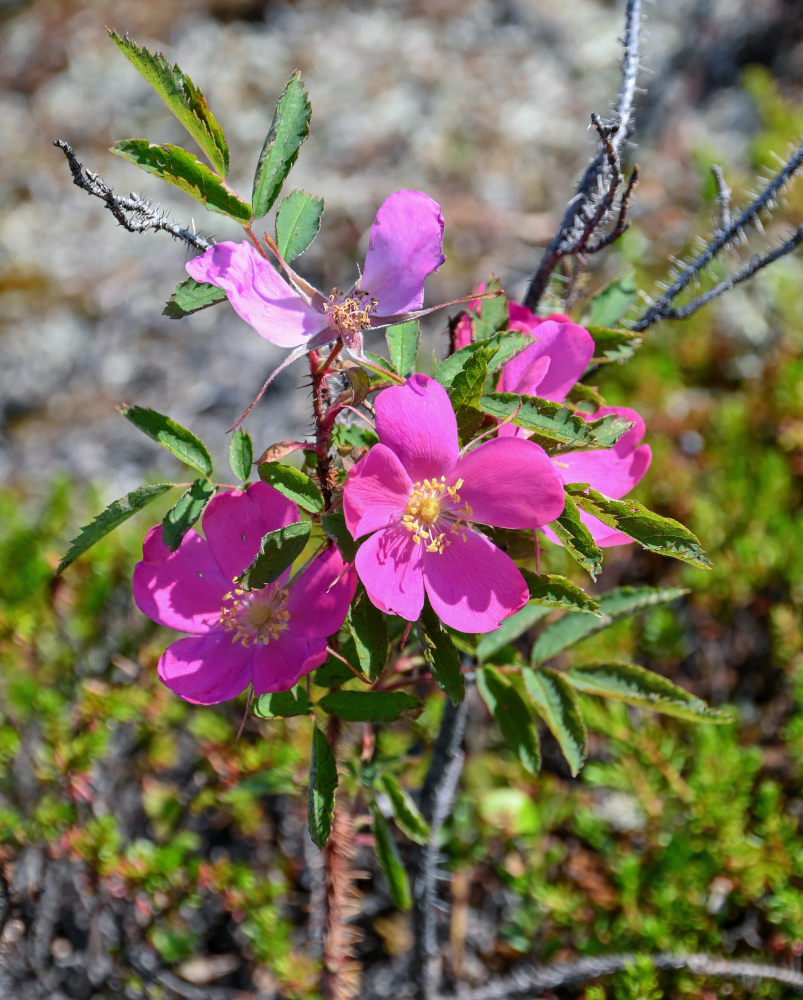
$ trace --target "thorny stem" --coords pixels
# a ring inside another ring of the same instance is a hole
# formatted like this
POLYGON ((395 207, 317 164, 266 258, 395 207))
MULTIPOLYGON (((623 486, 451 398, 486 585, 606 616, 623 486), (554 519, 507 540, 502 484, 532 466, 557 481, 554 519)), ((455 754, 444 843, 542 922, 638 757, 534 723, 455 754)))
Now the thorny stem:
POLYGON ((628 0, 625 17, 624 52, 622 66, 622 78, 614 123, 601 131, 593 117, 592 121, 600 132, 603 147, 592 160, 583 175, 556 234, 546 248, 524 299, 524 305, 534 311, 547 288, 551 275, 562 259, 570 255, 594 253, 618 237, 624 230, 624 215, 635 182, 632 178, 620 207, 619 216, 610 235, 599 234, 594 242, 590 242, 597 231, 608 219, 615 194, 621 180, 620 160, 622 148, 633 130, 633 109, 639 63, 639 43, 641 16, 641 0, 628 0))
POLYGON ((334 350, 325 364, 321 365, 318 352, 313 350, 309 354, 313 408, 316 431, 317 476, 325 504, 325 510, 331 510, 333 502, 334 474, 329 454, 332 425, 327 419, 325 401, 326 381, 330 371, 328 364, 330 359, 336 354, 334 350))
MULTIPOLYGON (((756 255, 742 271, 722 281, 714 288, 681 307, 677 307, 672 304, 695 277, 699 275, 723 249, 743 236, 745 228, 760 221, 760 214, 774 205, 780 192, 803 164, 803 142, 782 168, 738 217, 724 226, 720 223, 716 231, 701 252, 683 268, 679 275, 658 300, 649 306, 641 316, 625 325, 632 331, 641 332, 659 320, 685 318, 715 297, 750 277, 760 269, 794 249, 803 239, 800 228, 780 246, 764 255, 756 255)), ((727 216, 727 189, 717 178, 720 216, 727 216)))
POLYGON ((101 199, 120 225, 128 231, 134 233, 141 233, 149 230, 163 231, 193 248, 202 251, 208 249, 212 243, 199 235, 171 221, 166 214, 156 206, 132 192, 127 198, 115 195, 112 190, 98 174, 84 169, 70 145, 65 141, 56 138, 52 144, 61 149, 67 160, 74 184, 93 196, 101 199))

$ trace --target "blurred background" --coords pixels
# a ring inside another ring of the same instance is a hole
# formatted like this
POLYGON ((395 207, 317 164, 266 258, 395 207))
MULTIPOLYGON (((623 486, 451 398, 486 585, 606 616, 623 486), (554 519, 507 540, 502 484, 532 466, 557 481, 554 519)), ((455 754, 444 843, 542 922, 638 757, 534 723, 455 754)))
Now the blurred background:
MULTIPOLYGON (((312 130, 288 182, 326 199, 322 232, 297 266, 320 289, 351 284, 378 204, 394 189, 424 189, 444 208, 447 263, 427 284, 428 303, 456 298, 495 272, 513 298, 520 297, 594 147, 588 115, 609 113, 618 88, 623 4, 598 0, 391 0, 382 4, 325 2, 1 0, 0 5, 0 117, 4 133, 0 187, 0 588, 0 850, 10 885, 0 896, 0 983, 12 997, 179 996, 311 996, 316 967, 303 916, 309 887, 303 844, 304 807, 288 794, 306 777, 308 721, 250 723, 234 747, 242 705, 191 709, 154 684, 154 667, 166 638, 130 607, 130 572, 150 520, 145 514, 83 559, 56 586, 51 575, 70 536, 105 503, 150 478, 172 475, 172 459, 118 417, 119 402, 165 409, 225 455, 228 428, 282 357, 223 305, 176 322, 160 315, 163 304, 184 276, 185 248, 163 235, 124 233, 97 201, 75 188, 54 138, 62 138, 120 194, 135 190, 216 239, 238 238, 237 227, 107 152, 117 138, 184 143, 182 128, 105 35, 105 25, 167 55, 199 84, 226 133, 232 156, 231 182, 245 197, 276 100, 294 67, 301 68, 313 105, 312 130)), ((681 606, 651 612, 579 647, 581 658, 633 658, 738 713, 739 725, 715 728, 593 708, 593 758, 577 781, 547 752, 547 774, 530 786, 479 725, 448 840, 453 919, 445 945, 454 975, 479 984, 529 955, 541 960, 620 950, 702 949, 796 963, 803 950, 803 687, 802 681, 803 257, 792 255, 685 323, 654 326, 635 361, 599 374, 605 397, 643 412, 655 458, 637 497, 692 527, 715 561, 708 575, 626 548, 612 552, 599 589, 627 583, 682 584, 693 591, 681 606)), ((713 225, 712 163, 721 164, 738 205, 803 133, 803 8, 794 0, 657 0, 647 4, 634 160, 643 170, 628 235, 593 263, 588 292, 631 271, 645 292, 713 225)), ((392 911, 380 880, 367 879, 359 921, 366 970, 391 967, 410 941, 406 919, 392 911)), ((284 374, 247 422, 258 446, 306 432, 301 366, 284 374)), ((803 222, 803 184, 790 190, 768 241, 803 222)), ((422 765, 400 735, 388 732, 387 742, 409 758, 411 783, 422 765)), ((442 318, 428 323, 427 351, 447 349, 442 318)), ((441 707, 436 702, 417 723, 419 741, 430 740, 441 707)), ((702 996, 699 979, 674 977, 671 995, 702 996)), ((785 996, 782 987, 732 985, 733 995, 785 996)), ((549 569, 572 572, 552 549, 549 569)))

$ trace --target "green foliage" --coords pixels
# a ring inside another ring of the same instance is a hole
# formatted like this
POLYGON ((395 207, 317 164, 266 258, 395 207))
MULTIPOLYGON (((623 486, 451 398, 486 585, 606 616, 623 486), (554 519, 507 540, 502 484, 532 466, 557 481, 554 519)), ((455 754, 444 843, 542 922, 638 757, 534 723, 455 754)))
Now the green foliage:
POLYGON ((268 212, 278 196, 282 185, 297 157, 301 145, 308 135, 311 110, 307 92, 297 70, 289 80, 276 106, 272 122, 259 157, 254 177, 252 198, 254 219, 260 218, 268 212))
POLYGON ((240 427, 233 432, 229 442, 228 454, 229 462, 235 477, 244 483, 250 478, 253 461, 253 444, 250 435, 240 427))
POLYGON ((497 723, 505 741, 527 771, 534 775, 538 773, 541 761, 537 735, 525 703, 511 683, 492 667, 486 666, 477 671, 477 684, 480 694, 497 723))
POLYGON ((395 906, 402 910, 411 910, 413 900, 408 875, 389 827, 376 802, 372 799, 371 804, 372 827, 378 860, 386 881, 391 899, 395 906))
POLYGON ((257 590, 279 577, 302 553, 310 537, 311 527, 310 522, 297 522, 269 532, 262 538, 259 551, 252 562, 238 578, 239 584, 246 589, 257 590))
POLYGON ((163 314, 174 319, 181 318, 223 301, 227 298, 226 293, 216 286, 208 283, 200 283, 189 277, 178 285, 163 309, 163 314))
POLYGON ((314 481, 298 469, 278 462, 261 462, 258 469, 260 479, 271 485, 303 509, 313 514, 322 511, 325 505, 323 496, 314 481))
POLYGON ((419 701, 415 696, 399 691, 366 691, 342 690, 325 695, 319 702, 319 707, 331 714, 348 721, 387 722, 394 720, 404 711, 418 707, 419 701))
POLYGON ((637 287, 634 275, 630 273, 617 280, 612 282, 593 297, 587 322, 589 327, 597 327, 610 328, 619 322, 635 300, 637 292, 637 287))
POLYGON ((351 605, 346 624, 352 639, 361 670, 371 681, 375 681, 380 675, 386 663, 388 655, 388 643, 387 622, 385 617, 364 594, 361 600, 351 605))
POLYGON ((323 733, 316 726, 313 731, 313 740, 310 767, 308 797, 308 826, 311 838, 318 847, 322 848, 328 839, 332 826, 335 796, 338 780, 336 761, 331 746, 323 733))
POLYGON ((306 250, 319 232, 324 205, 323 199, 315 197, 299 190, 294 190, 280 202, 277 211, 275 228, 277 245, 282 258, 289 262, 306 250))
POLYGON ((445 692, 454 704, 460 703, 465 695, 465 681, 462 673, 459 654, 448 633, 441 624, 428 605, 422 611, 419 628, 419 632, 424 659, 435 681, 445 692))
POLYGON ((564 509, 558 519, 552 522, 549 526, 566 550, 594 580, 601 571, 603 555, 585 524, 581 520, 577 506, 572 496, 567 493, 564 509))
POLYGON ((132 407, 123 405, 120 410, 124 417, 140 430, 159 443, 182 462, 208 477, 212 472, 212 462, 207 448, 197 436, 171 418, 152 409, 139 406, 132 407))
POLYGON ((391 363, 399 374, 406 377, 413 369, 416 363, 420 338, 420 328, 418 320, 411 320, 404 323, 396 324, 387 328, 385 335, 388 346, 391 363))
POLYGON ((162 522, 162 538, 165 545, 173 552, 177 549, 186 533, 200 517, 215 491, 214 486, 205 479, 196 479, 166 514, 162 522))
POLYGON ((556 739, 574 777, 578 774, 586 758, 587 746, 587 734, 578 702, 570 683, 561 675, 544 667, 537 671, 527 669, 522 672, 526 690, 536 710, 556 739))

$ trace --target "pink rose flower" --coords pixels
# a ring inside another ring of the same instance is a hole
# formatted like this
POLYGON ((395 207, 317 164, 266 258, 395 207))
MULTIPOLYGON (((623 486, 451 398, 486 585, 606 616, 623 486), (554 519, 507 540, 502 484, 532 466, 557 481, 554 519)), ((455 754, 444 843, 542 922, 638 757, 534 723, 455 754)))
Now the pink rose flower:
POLYGON ((369 246, 360 278, 346 295, 335 290, 327 297, 303 282, 292 285, 249 243, 221 242, 186 264, 186 270, 196 281, 214 284, 225 292, 236 312, 265 339, 280 347, 293 348, 305 345, 308 350, 341 337, 348 348, 361 351, 362 330, 389 325, 423 305, 425 279, 445 261, 443 250, 443 217, 436 201, 419 191, 400 191, 388 197, 378 211, 370 233, 369 246))
POLYGON ((426 596, 441 621, 462 632, 488 632, 524 605, 529 598, 527 584, 511 559, 471 526, 474 522, 511 529, 529 529, 557 518, 566 503, 560 478, 543 449, 524 438, 497 438, 460 455, 456 418, 445 389, 432 378, 416 374, 403 385, 385 389, 375 398, 376 427, 380 440, 351 470, 344 492, 344 512, 348 528, 355 539, 373 533, 359 547, 354 565, 371 601, 380 609, 413 621, 419 617, 426 596))
POLYGON ((326 659, 326 638, 337 631, 345 617, 357 583, 353 570, 345 568, 337 548, 329 548, 290 581, 288 570, 262 589, 245 592, 234 582, 255 558, 265 533, 299 521, 297 506, 264 482, 253 484, 245 491, 230 490, 219 493, 208 504, 203 519, 204 538, 191 530, 174 553, 162 543, 161 526, 153 527, 144 540, 142 561, 135 567, 133 585, 135 601, 142 612, 160 624, 191 635, 170 644, 157 665, 160 679, 184 700, 207 705, 231 699, 252 683, 256 694, 287 690, 326 659))

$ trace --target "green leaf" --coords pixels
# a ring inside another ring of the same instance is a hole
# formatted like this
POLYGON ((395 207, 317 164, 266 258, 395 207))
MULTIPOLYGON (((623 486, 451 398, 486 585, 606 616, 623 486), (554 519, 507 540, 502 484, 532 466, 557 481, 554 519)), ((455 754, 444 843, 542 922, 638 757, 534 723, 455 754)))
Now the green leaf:
POLYGON ((315 197, 301 190, 294 190, 279 203, 275 226, 277 246, 282 257, 289 262, 306 250, 319 232, 324 205, 323 199, 315 197))
POLYGON ((571 496, 567 492, 564 510, 556 521, 551 522, 549 526, 573 558, 590 574, 593 580, 601 572, 603 555, 601 550, 596 544, 590 532, 580 518, 577 506, 571 496))
POLYGON ((386 772, 379 781, 379 787, 387 794, 391 804, 395 823, 408 838, 421 845, 426 844, 430 836, 429 826, 412 798, 400 785, 395 776, 386 772))
POLYGON ((642 343, 642 338, 639 334, 623 329, 613 329, 603 326, 589 326, 588 331, 595 343, 595 349, 591 364, 595 365, 604 364, 625 360, 633 356, 642 343))
POLYGON ((406 377, 416 365, 420 335, 420 329, 418 320, 411 320, 404 323, 396 324, 387 328, 385 335, 388 346, 391 363, 399 374, 406 377))
POLYGON ((384 614, 371 603, 366 594, 350 609, 346 624, 353 640, 361 671, 373 682, 378 678, 387 661, 388 649, 388 641, 387 624, 384 614))
POLYGON ((385 722, 395 720, 403 711, 417 707, 421 704, 418 699, 412 695, 398 691, 344 691, 327 693, 318 703, 319 707, 329 713, 347 721, 364 721, 385 722))
POLYGON ((542 439, 585 449, 608 448, 626 433, 630 426, 628 422, 615 414, 610 414, 590 423, 569 408, 558 403, 532 396, 503 392, 485 393, 478 402, 484 413, 537 433, 542 439))
POLYGON ((319 489, 312 479, 299 470, 287 465, 277 462, 264 462, 259 465, 258 471, 260 479, 272 486, 303 509, 311 513, 316 513, 322 511, 325 505, 324 499, 319 489))
POLYGON ((634 274, 631 272, 610 284, 593 298, 588 322, 590 326, 612 327, 619 321, 636 298, 637 291, 634 274))
POLYGON ((494 353, 492 347, 482 344, 476 345, 478 349, 467 356, 460 370, 452 380, 449 390, 449 396, 456 412, 462 407, 478 407, 488 372, 489 363, 494 353))
POLYGON ((550 610, 549 606, 540 606, 533 604, 527 604, 517 612, 503 621, 501 625, 494 631, 483 635, 476 647, 476 656, 479 661, 486 661, 505 646, 513 642, 526 632, 541 619, 549 614, 550 610))
POLYGON ((216 286, 208 283, 200 283, 189 277, 178 285, 163 309, 163 314, 174 319, 181 318, 223 301, 227 298, 226 293, 216 286))
POLYGON ((111 39, 142 75, 198 144, 216 171, 225 177, 229 166, 229 153, 223 132, 208 106, 203 94, 186 74, 175 64, 171 65, 162 53, 153 53, 131 41, 128 37, 122 37, 112 30, 108 30, 111 39))
POLYGON ((311 839, 321 850, 327 842, 331 830, 334 808, 335 793, 338 781, 337 769, 334 754, 324 734, 316 726, 313 731, 313 737, 308 796, 308 825, 311 839))
POLYGON ((206 479, 196 479, 166 514, 162 522, 162 540, 170 551, 176 551, 185 535, 202 514, 207 504, 215 492, 215 487, 206 479))
POLYGON ((585 592, 563 576, 552 574, 538 575, 525 569, 520 569, 530 591, 530 603, 540 606, 576 611, 590 612, 597 615, 602 615, 598 602, 589 596, 585 592))
MULTIPOLYGON (((502 294, 494 297, 481 300, 478 311, 470 313, 472 315, 475 340, 484 340, 507 328, 509 321, 508 302, 505 296, 502 294)), ((485 285, 485 291, 501 290, 501 284, 498 278, 492 277, 485 285)))
POLYGON ((540 754, 537 733, 526 705, 514 687, 497 670, 485 665, 476 672, 478 689, 489 710, 496 720, 505 741, 528 772, 534 775, 540 770, 540 754))
POLYGON ((272 531, 263 536, 258 554, 237 580, 244 589, 257 590, 274 580, 295 561, 307 544, 311 530, 310 522, 297 522, 272 531))
POLYGON ((587 749, 587 734, 576 696, 564 677, 553 671, 543 668, 537 671, 525 668, 523 675, 525 687, 538 713, 556 739, 574 777, 578 774, 585 760, 587 749))
POLYGON ((190 152, 171 144, 151 144, 147 139, 130 139, 116 142, 111 148, 112 152, 184 191, 211 210, 231 217, 241 222, 248 222, 251 216, 251 208, 228 189, 220 178, 190 152))
POLYGON ((88 524, 82 527, 59 564, 55 574, 60 574, 76 559, 102 538, 151 501, 176 485, 170 482, 162 482, 143 486, 128 493, 124 497, 113 502, 88 524))
POLYGON ((201 440, 190 431, 170 418, 151 409, 138 406, 129 407, 124 405, 120 407, 121 414, 136 427, 161 445, 182 462, 209 477, 212 472, 212 463, 208 450, 201 440))
POLYGON ((465 681, 461 669, 459 654, 449 635, 441 626, 435 614, 427 604, 422 611, 418 629, 421 640, 422 651, 425 662, 437 684, 443 689, 454 705, 458 704, 465 696, 465 681))
POLYGON ((231 468, 235 476, 239 481, 244 482, 250 478, 253 461, 253 443, 249 433, 238 427, 233 433, 229 441, 228 456, 231 468))
POLYGON ((335 541, 345 562, 353 562, 356 555, 357 545, 345 524, 345 518, 342 510, 321 514, 321 525, 325 533, 335 541))
POLYGON ((308 135, 311 107, 299 71, 295 71, 288 82, 276 106, 272 122, 259 157, 254 178, 252 199, 254 220, 264 216, 274 204, 282 185, 297 157, 301 145, 308 135))
POLYGON ((711 569, 712 565, 695 535, 687 528, 673 519, 656 514, 633 499, 613 500, 593 489, 580 487, 571 490, 577 505, 609 526, 622 531, 648 550, 678 559, 704 569, 711 569))
POLYGON ((584 613, 571 613, 546 627, 534 645, 531 656, 531 664, 535 666, 585 638, 598 632, 616 622, 648 607, 669 603, 682 597, 688 591, 680 588, 623 587, 610 591, 599 598, 599 610, 605 617, 584 613))
MULTIPOLYGON (((314 678, 315 684, 322 687, 338 687, 355 677, 354 672, 340 659, 330 654, 322 665, 315 671, 314 678)), ((342 643, 338 651, 343 658, 347 659, 350 663, 357 660, 356 651, 353 646, 353 641, 349 638, 346 642, 342 643)))
POLYGON ((378 861, 385 877, 392 902, 398 908, 405 911, 411 909, 413 901, 408 876, 389 827, 376 802, 372 800, 370 804, 372 819, 372 825, 378 861))
POLYGON ((290 690, 259 695, 254 701, 252 709, 254 715, 260 718, 291 717, 311 714, 313 706, 304 688, 299 685, 290 690))
POLYGON ((511 331, 501 333, 480 341, 467 345, 446 358, 438 365, 434 378, 448 390, 457 376, 464 368, 469 359, 480 353, 488 358, 488 372, 492 374, 497 371, 509 360, 532 344, 532 337, 511 331))
POLYGON ((703 700, 692 695, 661 676, 634 664, 615 662, 602 664, 588 664, 572 668, 565 675, 567 681, 577 690, 640 707, 648 708, 661 713, 693 721, 699 720, 723 723, 730 723, 734 719, 726 713, 708 707, 703 700))

